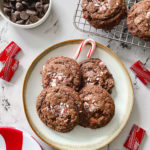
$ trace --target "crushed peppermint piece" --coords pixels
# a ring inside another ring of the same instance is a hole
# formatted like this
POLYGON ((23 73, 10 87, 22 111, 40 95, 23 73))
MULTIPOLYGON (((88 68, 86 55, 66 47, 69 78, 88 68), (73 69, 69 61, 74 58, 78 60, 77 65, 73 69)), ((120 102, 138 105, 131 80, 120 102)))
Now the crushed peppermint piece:
POLYGON ((52 79, 52 82, 50 83, 52 87, 56 86, 56 79, 52 79))
POLYGON ((94 83, 87 82, 87 85, 94 85, 94 83))
POLYGON ((150 17, 150 12, 147 12, 146 17, 148 20, 150 17))
POLYGON ((58 79, 61 80, 62 80, 62 76, 58 76, 58 79))
POLYGON ((97 76, 96 81, 99 81, 101 79, 98 77, 97 76))
POLYGON ((97 3, 93 4, 98 7, 101 6, 97 3))
POLYGON ((84 102, 84 108, 87 109, 89 108, 89 104, 86 102, 84 102))
POLYGON ((100 11, 106 10, 106 8, 107 7, 104 6, 100 7, 100 11))
POLYGON ((95 106, 93 104, 89 104, 89 110, 90 112, 94 112, 95 110, 95 106))
POLYGON ((43 65, 43 70, 45 70, 45 65, 43 65))
POLYGON ((92 100, 92 103, 96 102, 94 101, 96 100, 92 100))
POLYGON ((92 80, 89 78, 87 78, 88 83, 90 81, 92 80))
POLYGON ((96 106, 98 106, 98 104, 96 103, 93 104, 96 106))
POLYGON ((63 123, 68 123, 68 119, 67 119, 63 121, 65 122, 63 123))
POLYGON ((87 96, 83 99, 88 100, 92 99, 92 95, 89 95, 87 96))
MULTIPOLYGON (((49 72, 48 71, 47 75, 51 75, 53 73, 49 72)), ((44 67, 44 66, 43 65, 43 67, 44 67)), ((44 69, 43 68, 43 70, 44 70, 44 69)))

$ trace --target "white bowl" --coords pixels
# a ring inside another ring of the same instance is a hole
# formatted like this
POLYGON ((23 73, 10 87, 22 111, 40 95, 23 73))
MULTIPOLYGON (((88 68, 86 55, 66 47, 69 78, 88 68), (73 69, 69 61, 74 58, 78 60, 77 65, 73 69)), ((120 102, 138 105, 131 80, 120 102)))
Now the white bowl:
POLYGON ((8 17, 9 16, 6 16, 3 12, 2 8, 2 4, 3 2, 2 1, 4 0, 0 0, 0 15, 7 21, 11 24, 17 27, 26 29, 33 28, 37 27, 38 26, 44 22, 48 17, 49 16, 52 4, 52 0, 49 0, 49 7, 47 11, 43 17, 38 21, 34 23, 27 25, 23 25, 17 24, 11 21, 8 17))

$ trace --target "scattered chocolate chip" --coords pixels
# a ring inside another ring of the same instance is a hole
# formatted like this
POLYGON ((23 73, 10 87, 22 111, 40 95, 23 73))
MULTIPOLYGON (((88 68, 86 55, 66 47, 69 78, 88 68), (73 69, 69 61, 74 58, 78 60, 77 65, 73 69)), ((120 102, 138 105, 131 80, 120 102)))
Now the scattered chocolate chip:
POLYGON ((27 3, 29 2, 23 1, 22 0, 22 4, 26 7, 28 7, 29 4, 27 3))
POLYGON ((41 0, 41 3, 46 4, 50 3, 49 2, 49 0, 41 0))
POLYGON ((49 7, 49 4, 45 4, 44 7, 44 13, 46 13, 49 7))
POLYGON ((17 20, 16 14, 15 13, 11 13, 11 14, 10 18, 12 22, 16 22, 17 20))
POLYGON ((39 15, 40 19, 41 18, 45 15, 43 12, 40 12, 39 15))
POLYGON ((42 12, 43 6, 41 2, 37 2, 35 5, 35 7, 38 12, 42 12))
POLYGON ((31 16, 32 15, 37 15, 37 12, 36 11, 27 9, 26 12, 27 14, 31 16))
POLYGON ((37 16, 30 16, 30 21, 33 23, 37 22, 39 19, 37 16))
POLYGON ((14 13, 16 16, 17 20, 21 19, 20 18, 20 12, 19 11, 15 11, 14 13))
POLYGON ((27 25, 30 24, 30 20, 28 19, 25 24, 27 25))
POLYGON ((7 8, 11 8, 11 6, 9 2, 3 2, 4 9, 6 7, 7 8))
POLYGON ((24 11, 23 10, 20 14, 20 18, 23 20, 27 20, 29 17, 29 15, 24 11))
POLYGON ((35 9, 35 4, 37 3, 33 2, 33 3, 27 6, 31 9, 35 9))
POLYGON ((18 24, 24 24, 24 20, 19 20, 15 22, 18 24))
POLYGON ((11 11, 12 10, 5 7, 3 10, 4 12, 4 14, 9 15, 10 15, 11 11))
POLYGON ((22 3, 18 2, 16 4, 16 8, 19 12, 20 11, 24 8, 23 7, 22 3))

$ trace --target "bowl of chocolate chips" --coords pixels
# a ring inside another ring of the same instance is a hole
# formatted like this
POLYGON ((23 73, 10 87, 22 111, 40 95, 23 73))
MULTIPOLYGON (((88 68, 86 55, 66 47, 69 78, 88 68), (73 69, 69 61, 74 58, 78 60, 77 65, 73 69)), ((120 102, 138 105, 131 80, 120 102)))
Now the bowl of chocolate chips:
POLYGON ((0 13, 2 17, 10 23, 18 27, 23 28, 33 28, 39 25, 44 22, 47 18, 50 12, 51 8, 51 0, 0 0, 0 13))

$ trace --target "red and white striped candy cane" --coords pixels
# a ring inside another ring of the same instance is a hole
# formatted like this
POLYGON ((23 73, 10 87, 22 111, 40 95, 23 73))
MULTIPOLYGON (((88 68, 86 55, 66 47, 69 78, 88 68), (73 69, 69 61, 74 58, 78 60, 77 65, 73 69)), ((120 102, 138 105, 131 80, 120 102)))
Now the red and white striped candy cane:
POLYGON ((83 47, 89 43, 91 44, 91 47, 87 55, 87 56, 89 59, 92 55, 96 47, 95 41, 91 39, 86 39, 84 40, 83 40, 78 49, 74 57, 72 57, 76 60, 77 60, 83 48, 83 47))

